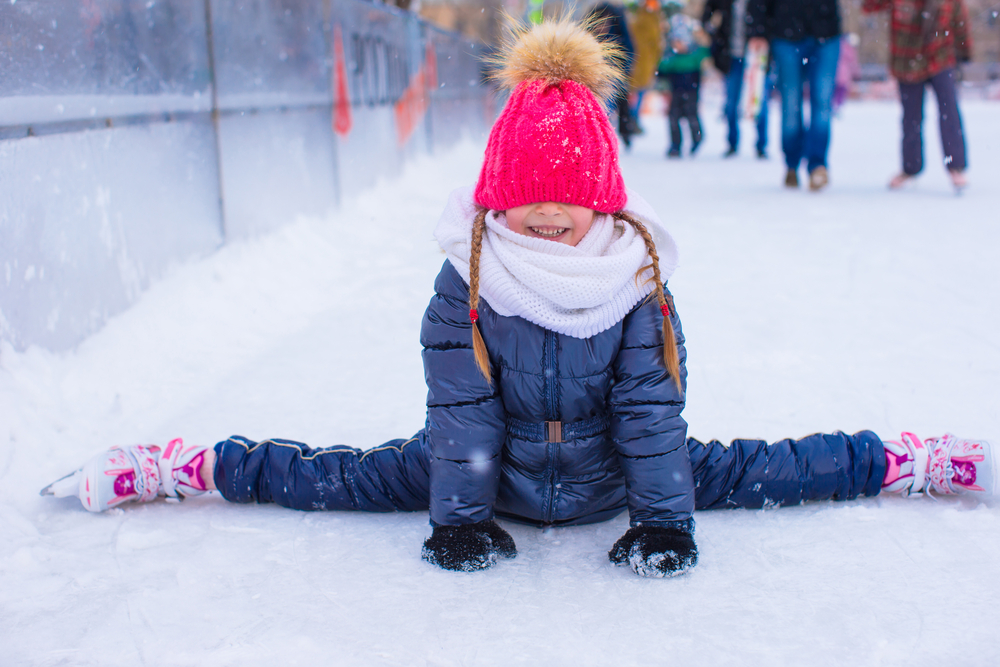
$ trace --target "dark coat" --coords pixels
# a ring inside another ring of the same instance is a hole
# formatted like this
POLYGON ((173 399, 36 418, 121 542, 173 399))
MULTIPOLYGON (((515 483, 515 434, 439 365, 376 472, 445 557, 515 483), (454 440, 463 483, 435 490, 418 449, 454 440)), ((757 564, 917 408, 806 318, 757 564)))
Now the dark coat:
POLYGON ((780 39, 795 42, 810 37, 826 39, 841 35, 841 21, 838 0, 748 0, 747 7, 748 37, 764 37, 768 39, 780 39))
POLYGON ((732 56, 730 49, 730 42, 733 28, 732 13, 733 0, 706 0, 701 20, 712 38, 711 49, 711 54, 714 66, 723 74, 727 74, 731 68, 732 56), (718 26, 710 31, 709 27, 712 17, 717 12, 721 20, 718 26))
MULTIPOLYGON (((619 323, 587 340, 556 334, 519 317, 501 317, 481 299, 478 322, 489 353, 493 383, 487 383, 474 362, 467 284, 447 260, 435 283, 435 293, 424 317, 421 334, 426 382, 428 386, 426 435, 430 452, 430 511, 432 523, 457 526, 500 516, 537 524, 576 524, 606 520, 628 507, 632 523, 687 521, 694 510, 694 488, 683 417, 684 398, 663 366, 662 314, 654 298, 639 304, 619 323), (564 442, 546 442, 544 422, 561 421, 564 442)), ((686 379, 684 342, 679 319, 672 319, 680 355, 682 382, 686 379)))
POLYGON ((621 50, 622 60, 621 65, 623 70, 627 73, 631 72, 636 54, 636 50, 629 32, 624 12, 620 7, 606 2, 602 2, 592 8, 588 17, 592 19, 600 19, 606 32, 599 32, 596 36, 603 41, 608 41, 614 44, 621 50))

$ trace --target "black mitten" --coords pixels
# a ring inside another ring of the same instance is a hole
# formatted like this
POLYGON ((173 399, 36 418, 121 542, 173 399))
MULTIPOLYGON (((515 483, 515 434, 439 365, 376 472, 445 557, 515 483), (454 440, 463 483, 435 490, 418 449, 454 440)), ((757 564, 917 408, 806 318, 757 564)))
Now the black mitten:
POLYGON ((492 520, 458 526, 436 526, 431 536, 424 543, 422 551, 422 559, 448 570, 469 572, 488 568, 495 564, 498 558, 514 558, 517 554, 516 546, 510 534, 492 520))
POLYGON ((692 535, 689 531, 679 527, 648 526, 641 525, 629 529, 615 544, 609 553, 609 558, 612 563, 619 565, 629 564, 634 571, 641 576, 654 577, 671 577, 685 573, 697 564, 697 548, 692 535))

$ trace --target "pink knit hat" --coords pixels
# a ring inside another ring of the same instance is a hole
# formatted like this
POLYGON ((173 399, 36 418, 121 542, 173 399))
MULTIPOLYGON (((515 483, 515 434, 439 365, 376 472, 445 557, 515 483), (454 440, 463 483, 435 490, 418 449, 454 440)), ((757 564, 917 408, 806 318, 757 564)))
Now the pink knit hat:
POLYGON ((612 213, 623 209, 627 199, 618 159, 617 138, 598 97, 609 95, 620 81, 621 73, 610 61, 607 48, 580 26, 567 20, 539 24, 517 36, 498 60, 501 67, 496 79, 513 89, 510 98, 492 128, 475 193, 475 202, 491 210, 504 210, 526 204, 549 201, 579 205, 604 213, 612 213))

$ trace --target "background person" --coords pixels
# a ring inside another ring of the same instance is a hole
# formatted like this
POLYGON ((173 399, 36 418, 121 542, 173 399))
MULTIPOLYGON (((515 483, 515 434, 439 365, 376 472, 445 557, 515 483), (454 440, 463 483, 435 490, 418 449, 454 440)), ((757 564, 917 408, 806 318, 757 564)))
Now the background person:
MULTIPOLYGON (((623 9, 608 2, 601 2, 590 9, 589 18, 594 20, 593 29, 598 40, 608 42, 618 47, 621 58, 620 66, 629 77, 634 67, 636 53, 633 41, 629 32, 623 9)), ((610 105, 617 113, 618 132, 627 149, 631 146, 631 138, 635 131, 628 101, 628 85, 620 87, 610 105)))
POLYGON ((664 38, 662 26, 659 0, 642 0, 630 5, 630 19, 629 24, 635 48, 636 55, 630 78, 630 108, 634 133, 642 134, 642 130, 639 120, 640 110, 644 94, 653 85, 657 68, 664 50, 664 38))
MULTIPOLYGON (((742 92, 745 67, 745 56, 747 44, 747 0, 707 0, 703 11, 702 22, 712 39, 711 50, 714 65, 726 78, 726 99, 724 111, 728 126, 728 148, 724 155, 729 158, 738 154, 740 110, 739 105, 742 92)), ((768 106, 770 84, 766 81, 760 110, 755 118, 757 133, 756 151, 758 158, 766 159, 768 106)))
POLYGON ((857 49, 860 39, 857 33, 850 33, 842 36, 840 53, 835 80, 833 107, 834 114, 838 116, 840 108, 851 94, 855 80, 860 74, 860 65, 858 60, 857 49))
POLYGON ((691 137, 690 156, 696 153, 703 139, 703 134, 698 111, 700 92, 702 62, 709 56, 709 38, 697 20, 680 12, 680 3, 672 2, 676 10, 670 18, 667 37, 668 47, 658 68, 658 75, 667 79, 670 86, 670 97, 668 109, 668 120, 670 136, 670 145, 667 152, 667 158, 680 158, 682 150, 682 137, 681 120, 686 120, 691 137))
POLYGON ((810 190, 819 191, 830 183, 827 160, 830 138, 833 93, 840 48, 841 18, 837 0, 748 0, 748 30, 752 40, 769 40, 772 58, 777 70, 782 112, 782 147, 787 167, 785 186, 792 188, 799 187, 798 170, 802 160, 806 161, 810 190), (809 83, 810 121, 807 128, 803 120, 803 86, 809 83))
POLYGON ((902 171, 890 180, 890 188, 899 188, 920 172, 923 166, 923 150, 922 131, 924 91, 928 84, 934 91, 938 102, 940 130, 945 164, 953 184, 959 191, 967 185, 965 173, 967 166, 966 144, 958 104, 955 82, 958 63, 971 61, 972 40, 967 27, 968 13, 963 0, 865 0, 863 10, 867 12, 892 11, 890 26, 891 51, 890 68, 899 85, 900 99, 903 108, 902 129, 902 171))

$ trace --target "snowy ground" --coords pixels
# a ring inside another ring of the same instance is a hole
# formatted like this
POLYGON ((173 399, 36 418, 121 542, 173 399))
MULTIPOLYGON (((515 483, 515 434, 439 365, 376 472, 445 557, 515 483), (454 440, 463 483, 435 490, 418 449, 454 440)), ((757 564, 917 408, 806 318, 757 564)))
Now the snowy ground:
MULTIPOLYGON (((215 496, 89 515, 72 499, 39 498, 37 490, 107 445, 172 439, 210 444, 234 433, 369 447, 422 426, 424 390, 417 337, 420 318, 442 258, 431 235, 448 190, 475 178, 481 146, 471 144, 413 165, 400 182, 379 185, 333 219, 298 221, 270 237, 225 248, 213 257, 178 269, 69 355, 0 350, 0 665, 631 665, 1000 665, 1000 508, 971 501, 881 498, 759 511, 708 512, 697 515, 701 563, 692 574, 675 580, 645 580, 607 562, 606 551, 627 526, 625 516, 600 525, 543 531, 511 524, 519 557, 480 574, 450 574, 419 561, 419 546, 429 531, 426 513, 387 515, 295 512, 271 506, 234 506, 215 496)), ((709 100, 702 106, 708 139, 697 159, 667 162, 662 120, 645 118, 647 133, 623 161, 627 181, 655 205, 680 242, 682 265, 671 283, 689 342, 689 433, 700 438, 801 436, 819 430, 870 428, 887 438, 904 429, 928 436, 948 431, 1000 441, 1000 270, 1000 128, 996 103, 966 103, 972 186, 962 198, 949 192, 934 123, 927 122, 927 173, 907 192, 887 192, 885 182, 898 167, 898 106, 893 103, 851 103, 835 124, 828 192, 785 191, 777 140, 767 163, 751 158, 752 127, 744 127, 744 156, 723 162, 724 128, 709 100)))

